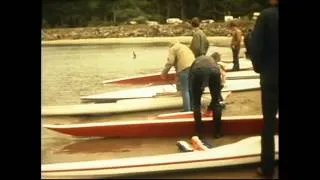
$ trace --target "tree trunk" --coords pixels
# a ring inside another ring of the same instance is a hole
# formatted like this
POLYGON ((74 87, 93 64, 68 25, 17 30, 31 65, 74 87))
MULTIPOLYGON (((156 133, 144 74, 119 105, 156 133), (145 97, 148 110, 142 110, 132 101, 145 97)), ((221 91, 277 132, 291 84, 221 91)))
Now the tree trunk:
POLYGON ((116 4, 114 4, 112 8, 113 16, 113 23, 116 24, 117 11, 116 4))
POLYGON ((184 20, 186 19, 186 11, 185 0, 180 0, 181 13, 180 11, 181 15, 180 13, 181 16, 181 19, 184 20))
POLYGON ((154 3, 155 4, 157 13, 159 15, 161 15, 161 2, 160 4, 159 0, 154 0, 153 4, 154 3))
POLYGON ((199 17, 203 16, 205 13, 207 3, 206 0, 199 0, 199 8, 198 9, 199 17))
POLYGON ((173 0, 167 0, 167 16, 165 17, 170 18, 172 15, 172 11, 173 7, 172 9, 173 5, 173 0))
POLYGON ((116 11, 113 11, 113 23, 116 24, 116 11))

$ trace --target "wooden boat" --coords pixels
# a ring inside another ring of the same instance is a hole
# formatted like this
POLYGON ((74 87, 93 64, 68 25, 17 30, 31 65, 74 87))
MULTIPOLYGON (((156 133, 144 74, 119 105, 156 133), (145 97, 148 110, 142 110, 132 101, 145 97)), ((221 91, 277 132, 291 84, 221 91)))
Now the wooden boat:
MULTIPOLYGON (((136 88, 132 89, 116 91, 112 92, 108 92, 100 94, 79 97, 84 102, 113 102, 124 99, 150 98, 163 95, 170 95, 178 93, 176 87, 175 83, 170 85, 160 85, 140 88, 136 88)), ((258 79, 243 79, 239 80, 230 80, 226 81, 224 88, 223 87, 222 92, 231 91, 242 91, 259 89, 260 87, 260 80, 258 79)), ((209 93, 209 88, 205 88, 205 93, 209 93)))
MULTIPOLYGON (((175 79, 176 73, 175 71, 170 71, 166 80, 161 79, 160 75, 161 73, 162 72, 148 74, 121 78, 103 81, 104 84, 131 84, 162 84, 175 83, 175 79)), ((227 80, 247 79, 254 79, 259 78, 259 74, 256 73, 252 70, 247 70, 243 71, 227 72, 226 76, 227 80)))
MULTIPOLYGON (((117 122, 109 122, 89 123, 79 124, 57 125, 43 125, 43 127, 52 130, 62 133, 74 136, 85 137, 123 137, 121 138, 130 137, 169 137, 190 136, 195 134, 195 123, 193 118, 181 118, 177 119, 161 119, 147 120, 147 119, 123 121, 117 122)), ((223 125, 222 127, 223 133, 227 135, 238 134, 257 134, 261 133, 263 124, 262 117, 261 115, 256 115, 252 116, 242 116, 222 117, 222 121, 223 125)), ((212 117, 204 117, 203 119, 206 133, 211 134, 213 133, 213 124, 212 117)))
MULTIPOLYGON (((58 116, 91 115, 105 115, 118 114, 132 112, 137 112, 157 110, 173 109, 178 108, 182 108, 182 98, 179 96, 163 96, 165 97, 150 98, 132 99, 124 100, 120 100, 115 103, 88 104, 67 105, 57 106, 43 106, 41 116, 58 116)), ((210 102, 211 98, 209 94, 205 94, 202 102, 205 103, 210 102)), ((222 95, 226 99, 231 92, 223 92, 222 95)))
MULTIPOLYGON (((134 175, 149 174, 154 173, 184 170, 194 170, 202 168, 211 168, 255 163, 260 162, 261 142, 260 136, 255 136, 246 138, 235 143, 221 146, 205 151, 200 151, 181 153, 176 153, 160 155, 147 156, 123 158, 107 160, 99 160, 76 162, 65 163, 45 164, 41 165, 41 177, 44 179, 70 179, 95 178, 93 179, 102 178, 119 177, 123 176, 134 175)), ((279 159, 278 151, 279 153, 278 137, 276 134, 275 139, 275 160, 279 159)))

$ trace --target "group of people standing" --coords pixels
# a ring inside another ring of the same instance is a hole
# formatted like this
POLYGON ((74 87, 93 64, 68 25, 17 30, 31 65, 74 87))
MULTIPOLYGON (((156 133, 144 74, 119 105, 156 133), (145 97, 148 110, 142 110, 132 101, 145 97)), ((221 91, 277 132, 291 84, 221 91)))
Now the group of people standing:
MULTIPOLYGON (((216 52, 209 56, 207 54, 209 47, 209 42, 204 32, 199 27, 201 21, 197 18, 193 18, 191 22, 193 28, 193 35, 190 47, 187 46, 177 41, 170 42, 168 57, 161 76, 165 80, 171 67, 175 67, 177 80, 177 89, 181 92, 184 111, 193 111, 195 122, 195 130, 200 139, 204 139, 203 128, 203 123, 201 119, 201 97, 205 87, 209 87, 211 98, 211 102, 208 107, 208 110, 213 112, 212 117, 214 121, 214 127, 213 136, 217 138, 222 136, 221 126, 222 104, 223 99, 221 93, 225 76, 225 69, 219 62, 222 56, 216 52)), ((251 59, 253 66, 255 72, 260 73, 262 97, 262 108, 264 120, 264 125, 262 135, 261 168, 259 168, 259 174, 269 176, 273 174, 274 164, 274 140, 276 117, 278 106, 278 16, 278 0, 270 0, 272 7, 263 11, 257 20, 254 30, 249 29, 244 39, 244 43, 246 47, 246 54, 247 58, 251 59)), ((240 71, 239 58, 242 36, 242 32, 235 22, 228 24, 232 31, 231 49, 233 56, 233 71, 240 71)))
MULTIPOLYGON (((217 51, 207 57, 207 53, 209 48, 209 42, 204 32, 199 28, 200 24, 200 19, 196 17, 191 20, 191 24, 193 28, 193 35, 190 47, 187 46, 177 41, 169 42, 169 51, 167 60, 164 68, 161 74, 161 78, 165 79, 171 67, 175 67, 177 79, 177 89, 181 92, 184 111, 189 111, 193 110, 194 117, 196 124, 196 132, 200 139, 203 139, 203 126, 201 118, 201 97, 205 87, 209 87, 211 98, 211 102, 208 107, 208 110, 213 112, 214 126, 215 128, 214 137, 222 137, 221 126, 221 117, 223 105, 223 98, 221 92, 221 90, 225 81, 225 69, 221 61, 221 56, 217 51)), ((240 70, 239 61, 239 56, 242 34, 236 23, 233 22, 229 24, 232 31, 232 36, 231 47, 233 55, 233 71, 237 71, 240 70)))

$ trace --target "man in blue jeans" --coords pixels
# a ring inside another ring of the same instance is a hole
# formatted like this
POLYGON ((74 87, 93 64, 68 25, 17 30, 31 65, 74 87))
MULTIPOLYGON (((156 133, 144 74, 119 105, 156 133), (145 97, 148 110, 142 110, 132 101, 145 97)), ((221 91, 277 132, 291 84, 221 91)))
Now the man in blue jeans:
POLYGON ((178 80, 177 84, 180 85, 180 89, 182 97, 184 111, 191 111, 190 95, 189 90, 189 70, 191 65, 195 59, 193 52, 186 45, 182 44, 177 41, 174 41, 169 43, 169 52, 166 63, 163 70, 161 74, 161 79, 166 79, 168 73, 172 66, 174 66, 176 71, 177 80, 178 80))

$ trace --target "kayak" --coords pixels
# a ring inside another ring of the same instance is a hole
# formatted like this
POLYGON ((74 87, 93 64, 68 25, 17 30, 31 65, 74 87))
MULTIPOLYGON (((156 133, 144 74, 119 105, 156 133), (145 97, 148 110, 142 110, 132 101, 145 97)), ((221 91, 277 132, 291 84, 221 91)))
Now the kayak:
MULTIPOLYGON (((193 112, 191 111, 187 111, 189 112, 179 112, 171 113, 161 114, 156 116, 156 119, 172 119, 187 118, 193 118, 193 112)), ((212 113, 202 113, 202 117, 212 117, 212 113)), ((277 116, 278 118, 278 115, 277 116)))
MULTIPOLYGON (((107 80, 103 81, 104 84, 162 84, 175 83, 175 79, 176 73, 175 71, 169 71, 168 75, 166 80, 161 79, 160 75, 161 73, 162 72, 148 74, 135 76, 128 77, 115 79, 107 80)), ((256 73, 252 70, 248 70, 244 71, 226 72, 226 78, 227 80, 246 79, 255 79, 259 78, 259 74, 256 73)))
MULTIPOLYGON (((43 127, 57 132, 74 136, 83 137, 119 137, 123 138, 130 137, 170 137, 191 136, 195 134, 195 123, 193 118, 179 118, 177 119, 154 119, 150 120, 146 119, 136 120, 120 121, 78 124, 58 125, 44 124, 43 127)), ((251 116, 238 116, 222 117, 222 130, 223 134, 227 135, 252 134, 260 134, 262 130, 263 122, 262 115, 253 115, 251 116)), ((205 117, 201 120, 203 120, 205 128, 205 133, 209 134, 213 134, 213 124, 212 117, 205 117)))
MULTIPOLYGON (((237 142, 217 147, 204 151, 199 151, 180 153, 172 153, 168 154, 134 157, 120 158, 116 159, 73 162, 64 163, 42 164, 41 167, 41 177, 44 179, 89 179, 105 178, 147 174, 154 174, 154 173, 184 170, 193 170, 204 168, 212 168, 256 163, 260 162, 261 144, 261 140, 260 136, 248 137, 237 142)), ((279 154, 278 135, 274 135, 275 145, 275 159, 279 160, 279 154)))
MULTIPOLYGON (((191 111, 187 112, 179 112, 173 113, 161 114, 155 117, 158 119, 172 119, 187 118, 193 118, 193 112, 191 111)), ((204 113, 203 112, 202 117, 212 117, 212 115, 208 113, 204 113)))
MULTIPOLYGON (((134 112, 139 112, 157 110, 164 110, 169 109, 182 108, 183 106, 182 100, 181 96, 166 96, 151 98, 130 99, 124 100, 120 100, 115 103, 88 104, 65 105, 55 106, 43 106, 41 114, 43 116, 63 116, 86 115, 108 115, 125 113, 134 112)), ((210 94, 204 94, 202 100, 202 104, 209 104, 211 98, 210 94)), ((225 100, 231 92, 223 92, 222 95, 225 100)))
MULTIPOLYGON (((82 102, 97 102, 95 103, 104 102, 115 102, 119 100, 127 99, 150 98, 151 98, 163 95, 173 95, 178 93, 177 89, 175 84, 171 84, 169 85, 159 85, 147 87, 139 88, 135 88, 124 90, 109 92, 93 95, 85 96, 81 96, 80 98, 82 102)), ((222 88, 222 92, 231 91, 240 91, 255 90, 260 88, 260 80, 258 79, 242 79, 240 80, 230 80, 226 81, 226 82, 223 89, 222 88)), ((204 91, 204 93, 208 93, 210 92, 208 87, 206 87, 204 91)))

